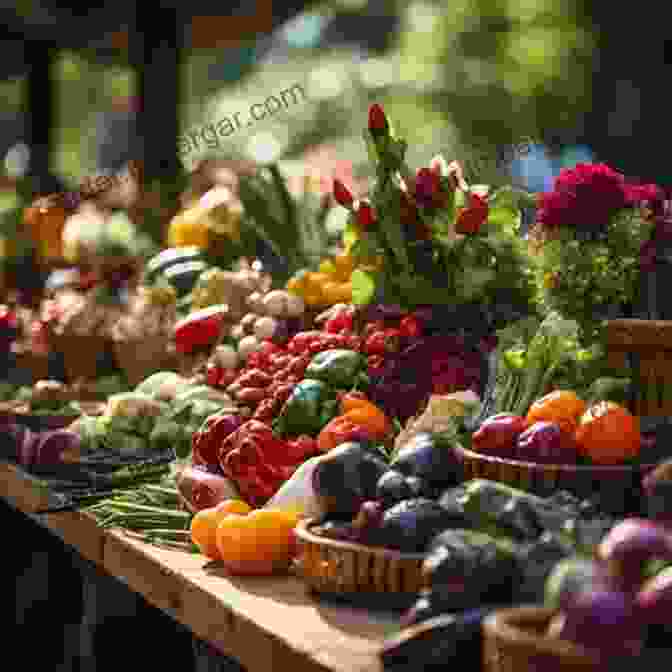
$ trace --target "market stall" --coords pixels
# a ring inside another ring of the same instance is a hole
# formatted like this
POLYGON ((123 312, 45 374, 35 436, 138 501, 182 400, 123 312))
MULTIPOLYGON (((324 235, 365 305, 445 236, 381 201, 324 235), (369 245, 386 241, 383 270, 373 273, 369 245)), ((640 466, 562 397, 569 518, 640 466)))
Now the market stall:
MULTIPOLYGON (((170 658, 186 651, 190 633, 251 671, 284 665, 323 670, 431 669, 458 655, 463 666, 497 671, 577 664, 595 670, 656 651, 668 627, 671 538, 665 380, 668 323, 646 319, 656 312, 656 296, 647 280, 666 241, 668 207, 658 186, 633 184, 604 164, 582 164, 562 172, 551 191, 535 199, 515 188, 468 184, 459 162, 437 157, 415 171, 405 162, 406 147, 380 105, 373 104, 364 136, 375 179, 366 191, 335 178, 327 188, 308 175, 299 191, 291 189, 278 166, 230 165, 203 189, 202 174, 167 225, 167 250, 151 249, 126 213, 100 203, 104 187, 36 203, 25 212, 27 230, 40 244, 46 266, 56 258, 71 264, 33 305, 5 306, 2 321, 6 361, 34 372, 33 385, 4 384, 1 495, 19 511, 66 542, 83 558, 188 629, 162 652, 170 658), (537 202, 536 223, 526 241, 519 234, 523 210, 537 202), (39 380, 48 358, 60 362, 61 379, 39 380), (254 259, 261 242, 276 266, 254 259), (345 214, 340 228, 330 226, 335 212, 345 214), (110 375, 98 375, 106 356, 110 375)), ((76 657, 99 665, 89 625, 137 612, 135 598, 121 599, 107 615, 114 588, 85 569, 83 602, 76 657)), ((168 625, 157 621, 147 630, 166 633, 168 625)))

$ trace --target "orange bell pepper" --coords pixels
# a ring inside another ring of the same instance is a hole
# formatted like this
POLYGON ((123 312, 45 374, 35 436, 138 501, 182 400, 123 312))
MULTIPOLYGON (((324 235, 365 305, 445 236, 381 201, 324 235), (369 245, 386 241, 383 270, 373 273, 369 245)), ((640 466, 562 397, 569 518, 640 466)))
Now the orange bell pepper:
POLYGON ((326 453, 343 443, 361 438, 361 434, 369 435, 368 431, 357 424, 350 418, 345 415, 341 415, 334 418, 323 428, 317 438, 318 450, 322 453, 326 453))
POLYGON ((587 409, 585 402, 578 397, 573 391, 559 390, 550 393, 535 401, 530 408, 526 417, 528 425, 541 421, 554 422, 569 433, 573 433, 576 429, 580 418, 587 409))
POLYGON ((344 417, 348 417, 356 424, 368 430, 374 439, 384 439, 389 433, 391 424, 383 411, 371 402, 370 402, 362 393, 350 393, 343 396, 341 400, 341 411, 344 417))

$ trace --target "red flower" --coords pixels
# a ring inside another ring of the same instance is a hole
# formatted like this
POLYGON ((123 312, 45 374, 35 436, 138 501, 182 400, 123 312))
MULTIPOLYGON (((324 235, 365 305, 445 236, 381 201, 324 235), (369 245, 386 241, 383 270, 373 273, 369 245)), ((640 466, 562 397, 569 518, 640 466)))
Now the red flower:
POLYGON ((605 164, 593 164, 579 163, 572 169, 563 169, 555 180, 554 191, 540 195, 538 206, 537 220, 545 227, 552 228, 559 226, 573 226, 580 229, 598 231, 605 228, 614 214, 629 205, 628 188, 623 175, 613 170, 605 164))
POLYGON ((334 179, 333 188, 334 199, 342 206, 350 209, 353 204, 353 195, 343 183, 339 179, 334 179))
POLYGON ((470 203, 469 207, 460 209, 457 218, 455 229, 456 233, 461 234, 476 234, 488 217, 489 209, 487 198, 474 193, 469 193, 470 203))
POLYGON ((370 204, 366 202, 361 202, 358 207, 356 213, 358 223, 365 230, 374 225, 376 221, 376 216, 374 211, 370 204))
POLYGON ((626 187, 626 196, 628 200, 628 204, 634 207, 642 207, 650 211, 651 216, 662 216, 664 212, 665 193, 661 188, 654 184, 633 184, 626 187))
POLYGON ((368 124, 370 132, 375 136, 385 136, 389 131, 389 124, 383 109, 379 104, 375 103, 369 109, 369 113, 368 124))
POLYGON ((435 199, 440 189, 440 177, 433 171, 429 168, 422 168, 417 171, 415 183, 415 199, 418 205, 423 208, 432 207, 435 203, 435 199))

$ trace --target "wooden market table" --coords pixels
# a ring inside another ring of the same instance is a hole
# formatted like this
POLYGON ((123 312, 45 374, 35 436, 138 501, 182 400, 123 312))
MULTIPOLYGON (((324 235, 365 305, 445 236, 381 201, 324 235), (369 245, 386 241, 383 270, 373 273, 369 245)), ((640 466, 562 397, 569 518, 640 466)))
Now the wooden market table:
POLYGON ((217 563, 206 561, 202 556, 154 547, 130 538, 119 531, 104 530, 98 527, 93 518, 81 512, 35 513, 50 504, 50 497, 36 487, 29 475, 13 465, 0 461, 0 494, 11 506, 46 528, 106 573, 122 581, 152 605, 166 613, 226 656, 234 658, 249 672, 286 669, 295 672, 379 672, 382 668, 377 655, 384 638, 398 631, 398 616, 325 604, 308 595, 301 580, 291 577, 230 578, 217 563))

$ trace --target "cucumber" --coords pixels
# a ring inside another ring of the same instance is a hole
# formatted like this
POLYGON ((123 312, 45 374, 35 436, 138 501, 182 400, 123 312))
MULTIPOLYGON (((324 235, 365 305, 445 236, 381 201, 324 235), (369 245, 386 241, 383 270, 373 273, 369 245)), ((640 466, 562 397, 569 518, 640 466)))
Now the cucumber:
POLYGON ((176 290, 178 297, 182 297, 191 292, 195 284, 202 273, 210 267, 204 260, 194 260, 172 265, 161 274, 176 290))
POLYGON ((147 263, 145 271, 145 278, 148 284, 154 281, 170 267, 177 264, 193 261, 203 261, 206 253, 201 248, 194 246, 189 247, 169 248, 151 258, 147 263))

